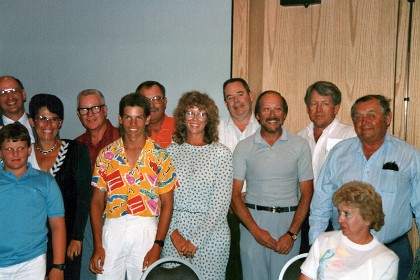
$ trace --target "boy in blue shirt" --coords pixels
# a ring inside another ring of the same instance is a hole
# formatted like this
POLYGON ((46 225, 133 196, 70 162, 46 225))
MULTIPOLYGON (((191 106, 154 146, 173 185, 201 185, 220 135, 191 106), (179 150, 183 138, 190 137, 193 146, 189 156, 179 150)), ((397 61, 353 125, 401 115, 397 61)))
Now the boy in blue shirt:
POLYGON ((46 173, 32 168, 27 161, 32 149, 30 145, 30 137, 28 131, 22 124, 14 123, 3 127, 0 131, 0 157, 4 160, 0 164, 0 196, 2 200, 0 204, 0 219, 2 227, 0 234, 0 279, 44 279, 46 275, 47 219, 52 231, 54 267, 49 274, 49 280, 63 279, 66 242, 66 237, 63 202, 60 190, 53 177, 46 173))

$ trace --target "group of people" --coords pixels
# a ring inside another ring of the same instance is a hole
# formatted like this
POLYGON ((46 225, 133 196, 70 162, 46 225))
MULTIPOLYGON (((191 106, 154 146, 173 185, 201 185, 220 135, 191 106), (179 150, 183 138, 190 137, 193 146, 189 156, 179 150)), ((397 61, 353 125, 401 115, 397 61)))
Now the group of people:
POLYGON ((420 226, 420 152, 387 132, 392 117, 388 99, 380 95, 368 95, 358 99, 350 110, 354 127, 340 123, 336 117, 341 105, 341 91, 331 82, 319 81, 309 87, 304 98, 310 124, 295 135, 283 127, 289 109, 285 97, 276 91, 265 91, 258 95, 253 109, 254 95, 243 78, 231 78, 223 84, 224 101, 229 113, 228 118, 219 120, 219 110, 213 100, 205 93, 190 91, 181 96, 172 118, 165 113, 167 101, 165 87, 156 81, 147 81, 140 84, 135 91, 122 97, 119 104, 118 129, 107 119, 107 106, 103 94, 95 89, 82 90, 77 97, 77 115, 87 132, 73 140, 59 138, 59 132, 64 120, 64 105, 56 95, 36 94, 29 101, 29 115, 23 110, 27 92, 19 79, 4 75, 0 80, 0 105, 1 111, 0 152, 3 162, 0 168, 1 193, 15 208, 2 204, 0 213, 6 229, 0 232, 0 277, 22 279, 41 279, 48 275, 50 279, 139 279, 145 269, 161 257, 182 257, 194 264, 204 279, 277 279, 284 264, 300 252, 310 252, 302 268, 301 279, 342 279, 356 275, 363 279, 407 279, 413 260, 407 233, 411 228, 413 212, 420 226), (329 226, 338 231, 323 233, 329 226))

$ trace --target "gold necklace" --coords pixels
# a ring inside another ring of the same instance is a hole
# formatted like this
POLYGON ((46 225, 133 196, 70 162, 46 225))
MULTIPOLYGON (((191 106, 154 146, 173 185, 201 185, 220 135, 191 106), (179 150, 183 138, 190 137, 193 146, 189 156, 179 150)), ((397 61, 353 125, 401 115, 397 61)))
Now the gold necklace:
POLYGON ((41 153, 44 155, 45 155, 53 151, 54 151, 55 148, 57 144, 57 140, 55 140, 55 142, 52 148, 48 149, 49 150, 44 150, 39 147, 38 143, 36 143, 36 149, 41 153))

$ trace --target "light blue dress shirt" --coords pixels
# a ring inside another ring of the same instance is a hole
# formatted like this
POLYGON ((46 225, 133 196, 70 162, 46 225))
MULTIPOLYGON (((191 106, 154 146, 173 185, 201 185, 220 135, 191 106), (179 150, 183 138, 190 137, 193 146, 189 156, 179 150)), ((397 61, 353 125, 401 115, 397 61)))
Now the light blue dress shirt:
POLYGON ((337 211, 332 202, 333 193, 344 184, 353 181, 363 181, 373 185, 382 198, 382 205, 385 215, 385 225, 378 233, 372 230, 372 234, 376 235, 379 241, 386 243, 390 242, 408 232, 412 226, 412 213, 416 214, 416 224, 420 227, 420 152, 410 145, 387 132, 383 145, 367 160, 363 152, 361 143, 358 137, 345 140, 337 144, 331 151, 321 171, 315 187, 311 206, 309 239, 311 244, 326 228, 331 217, 335 229, 339 229, 337 218, 337 211), (398 171, 383 168, 385 163, 394 163, 398 166, 398 171))

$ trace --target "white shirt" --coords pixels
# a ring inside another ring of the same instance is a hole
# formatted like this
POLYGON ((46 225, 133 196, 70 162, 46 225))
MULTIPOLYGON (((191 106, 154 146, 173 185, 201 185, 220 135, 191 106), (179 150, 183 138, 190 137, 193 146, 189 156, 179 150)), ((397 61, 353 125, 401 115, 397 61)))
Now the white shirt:
MULTIPOLYGON (((250 118, 249 122, 245 129, 241 132, 235 124, 230 116, 226 119, 222 119, 219 124, 218 129, 219 142, 228 147, 232 154, 238 142, 250 136, 255 133, 260 126, 259 122, 258 122, 253 114, 252 114, 250 118)), ((245 192, 246 190, 246 184, 244 181, 244 185, 242 191, 245 192)))
POLYGON ((320 171, 331 149, 338 143, 343 140, 357 136, 353 127, 345 124, 340 123, 336 117, 333 122, 329 126, 324 129, 322 134, 316 143, 315 140, 313 130, 314 126, 312 122, 305 128, 299 131, 297 135, 307 140, 309 144, 312 154, 312 162, 314 177, 314 185, 315 185, 320 171))
POLYGON ((386 280, 396 280, 398 273, 398 266, 399 260, 396 254, 378 241, 375 235, 372 241, 364 245, 356 244, 351 241, 339 231, 329 231, 321 234, 313 244, 305 261, 301 266, 302 273, 312 279, 335 280, 386 280))
POLYGON ((249 122, 245 129, 241 132, 234 123, 230 116, 226 119, 222 119, 219 124, 218 128, 219 138, 219 142, 223 144, 229 148, 233 152, 238 142, 248 137, 254 133, 260 126, 254 115, 251 115, 249 122))
MULTIPOLYGON (((35 139, 33 134, 33 130, 29 122, 28 116, 25 112, 20 119, 17 121, 26 127, 28 129, 31 140, 31 143, 35 143, 35 139)), ((9 125, 7 124, 15 123, 15 121, 10 119, 3 115, 2 114, 2 118, 4 126, 9 125)))

